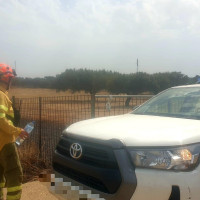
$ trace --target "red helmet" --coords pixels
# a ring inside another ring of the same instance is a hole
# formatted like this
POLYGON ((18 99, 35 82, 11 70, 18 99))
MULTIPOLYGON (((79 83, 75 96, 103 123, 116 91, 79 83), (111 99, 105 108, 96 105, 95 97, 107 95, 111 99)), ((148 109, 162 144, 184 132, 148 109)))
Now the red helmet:
POLYGON ((14 70, 8 65, 3 63, 0 63, 0 81, 7 83, 9 83, 10 79, 16 76, 16 74, 14 70))

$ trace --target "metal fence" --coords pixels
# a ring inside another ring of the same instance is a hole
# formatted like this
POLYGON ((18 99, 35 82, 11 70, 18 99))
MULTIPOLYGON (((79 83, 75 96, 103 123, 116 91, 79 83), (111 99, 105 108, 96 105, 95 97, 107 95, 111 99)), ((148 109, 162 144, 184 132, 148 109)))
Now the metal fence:
POLYGON ((52 156, 53 151, 58 141, 63 129, 73 123, 82 120, 98 117, 108 116, 122 114, 127 113, 133 110, 133 108, 141 104, 153 96, 149 95, 126 95, 122 96, 118 95, 98 95, 94 96, 86 95, 73 95, 71 96, 43 97, 33 98, 17 98, 13 97, 13 104, 16 109, 20 111, 21 118, 20 123, 20 127, 24 127, 27 123, 31 121, 35 121, 36 126, 33 132, 29 138, 24 142, 20 148, 24 148, 26 151, 30 151, 33 145, 40 150, 40 156, 47 162, 51 162, 52 156))

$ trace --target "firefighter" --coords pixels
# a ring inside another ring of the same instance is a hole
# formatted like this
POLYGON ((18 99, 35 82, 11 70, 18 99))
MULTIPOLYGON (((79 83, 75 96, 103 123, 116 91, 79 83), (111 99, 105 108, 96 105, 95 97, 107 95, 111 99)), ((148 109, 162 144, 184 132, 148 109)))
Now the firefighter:
POLYGON ((7 200, 18 200, 21 198, 22 188, 21 183, 22 185, 22 170, 18 154, 15 143, 16 137, 20 136, 23 140, 28 137, 28 133, 24 131, 24 130, 13 125, 14 121, 14 114, 12 104, 7 95, 11 82, 12 78, 16 75, 14 71, 10 66, 6 64, 0 63, 0 200, 3 200, 3 188, 6 187, 7 189, 7 200))

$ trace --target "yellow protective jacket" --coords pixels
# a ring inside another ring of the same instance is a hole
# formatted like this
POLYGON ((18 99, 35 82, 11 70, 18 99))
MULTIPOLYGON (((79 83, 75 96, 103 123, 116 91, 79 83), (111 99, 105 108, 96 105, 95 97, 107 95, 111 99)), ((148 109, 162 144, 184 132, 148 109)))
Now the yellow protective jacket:
POLYGON ((12 102, 9 99, 7 95, 7 91, 0 85, 0 151, 1 151, 5 144, 15 142, 16 138, 21 132, 21 128, 18 128, 14 126, 12 121, 10 119, 14 118, 14 114, 12 106, 12 102))

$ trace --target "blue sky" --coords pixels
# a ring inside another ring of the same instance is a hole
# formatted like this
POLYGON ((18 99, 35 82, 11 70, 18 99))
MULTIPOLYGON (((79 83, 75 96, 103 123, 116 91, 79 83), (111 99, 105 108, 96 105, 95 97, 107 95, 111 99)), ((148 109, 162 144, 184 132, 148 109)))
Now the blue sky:
POLYGON ((179 71, 189 76, 194 76, 200 73, 200 0, 88 0, 4 0, 0 0, 0 41, 1 47, 0 58, 0 62, 5 62, 13 66, 16 59, 18 76, 33 77, 54 76, 69 68, 105 69, 124 73, 132 73, 136 72, 136 60, 139 59, 139 71, 150 73, 172 71, 179 71))

